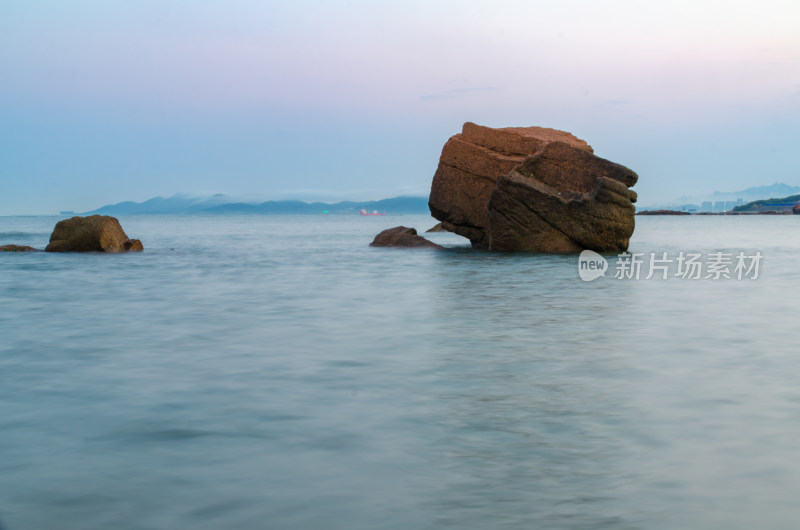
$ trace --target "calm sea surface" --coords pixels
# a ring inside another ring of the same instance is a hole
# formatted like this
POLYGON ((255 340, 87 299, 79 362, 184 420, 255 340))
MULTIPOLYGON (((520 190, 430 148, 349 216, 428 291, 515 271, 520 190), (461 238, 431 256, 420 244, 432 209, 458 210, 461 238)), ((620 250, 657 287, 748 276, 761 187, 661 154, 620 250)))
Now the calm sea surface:
MULTIPOLYGON (((618 258, 610 255, 607 276, 588 283, 579 279, 577 257, 471 252, 461 237, 431 233, 430 238, 452 248, 442 251, 369 248, 368 244, 379 230, 402 224, 424 230, 435 223, 428 216, 321 216, 120 217, 127 234, 142 240, 146 251, 136 255, 0 253, 0 526, 6 530, 285 529, 796 529, 800 523, 800 216, 639 218, 630 251, 676 258, 681 253, 763 254, 758 279, 680 279, 646 278, 648 258, 639 279, 614 279, 618 258)), ((57 217, 0 217, 0 242, 45 246, 57 217)))

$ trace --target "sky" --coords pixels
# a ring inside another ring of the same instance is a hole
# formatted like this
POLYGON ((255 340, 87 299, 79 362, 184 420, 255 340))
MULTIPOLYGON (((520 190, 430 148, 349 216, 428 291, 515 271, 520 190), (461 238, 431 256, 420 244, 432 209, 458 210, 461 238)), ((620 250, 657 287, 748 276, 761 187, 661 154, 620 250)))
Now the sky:
POLYGON ((591 143, 596 154, 637 171, 640 204, 657 203, 679 197, 781 182, 800 186, 800 31, 799 1, 553 1, 519 0, 398 1, 140 0, 0 0, 0 215, 53 214, 61 210, 87 211, 109 203, 180 194, 225 194, 251 199, 357 200, 428 194, 443 143, 467 121, 495 127, 534 125, 566 130, 591 143))

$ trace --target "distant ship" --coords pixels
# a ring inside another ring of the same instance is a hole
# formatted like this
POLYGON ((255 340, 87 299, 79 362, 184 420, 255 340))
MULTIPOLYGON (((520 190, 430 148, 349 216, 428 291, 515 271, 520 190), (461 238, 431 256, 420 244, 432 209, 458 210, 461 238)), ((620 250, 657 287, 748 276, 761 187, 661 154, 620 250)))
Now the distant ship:
POLYGON ((365 216, 383 216, 387 214, 385 212, 379 213, 378 211, 368 212, 364 209, 360 209, 360 215, 365 216))

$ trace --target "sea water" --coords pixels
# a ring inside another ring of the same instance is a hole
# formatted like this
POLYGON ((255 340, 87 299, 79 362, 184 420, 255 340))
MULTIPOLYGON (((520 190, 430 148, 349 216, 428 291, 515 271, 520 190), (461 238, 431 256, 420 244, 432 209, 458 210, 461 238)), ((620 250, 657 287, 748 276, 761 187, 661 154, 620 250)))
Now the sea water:
MULTIPOLYGON (((120 219, 128 235, 143 240, 144 253, 114 254, 0 253, 0 524, 5 530, 365 528, 708 529, 796 528, 800 517, 800 369, 797 304, 800 299, 800 217, 639 217, 630 250, 646 259, 639 278, 614 278, 620 258, 609 254, 607 275, 587 283, 579 277, 577 256, 472 252, 461 237, 445 233, 429 234, 445 251, 369 248, 379 230, 401 224, 423 230, 435 224, 428 216, 133 216, 120 219), (647 257, 676 258, 682 253, 762 255, 757 278, 682 278, 675 268, 647 279, 647 257)), ((44 248, 57 217, 2 217, 0 241, 44 248)))

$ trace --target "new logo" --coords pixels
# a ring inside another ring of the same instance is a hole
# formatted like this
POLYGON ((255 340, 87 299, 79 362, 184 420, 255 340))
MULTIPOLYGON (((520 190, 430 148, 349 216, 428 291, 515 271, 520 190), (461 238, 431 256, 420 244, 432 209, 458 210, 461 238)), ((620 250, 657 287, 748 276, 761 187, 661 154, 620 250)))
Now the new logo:
POLYGON ((581 279, 588 282, 605 275, 608 268, 608 262, 603 256, 591 250, 583 250, 579 256, 578 265, 578 272, 581 279))

